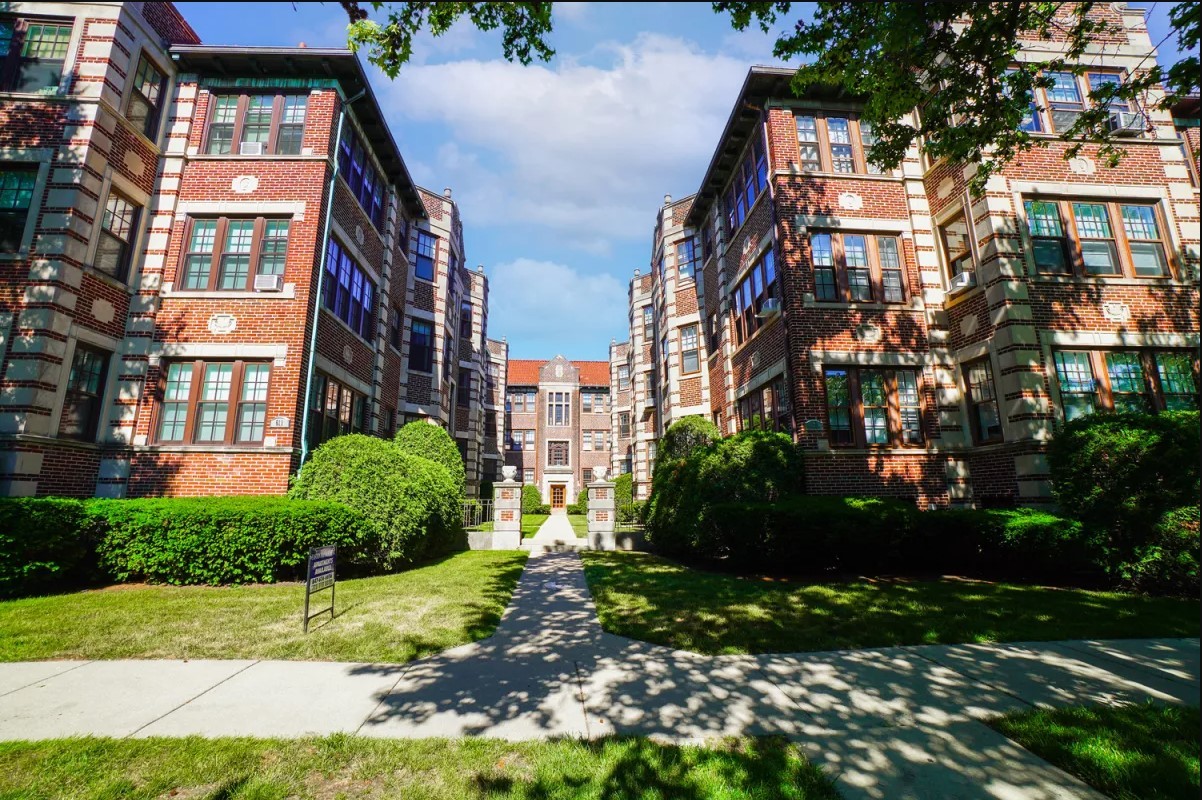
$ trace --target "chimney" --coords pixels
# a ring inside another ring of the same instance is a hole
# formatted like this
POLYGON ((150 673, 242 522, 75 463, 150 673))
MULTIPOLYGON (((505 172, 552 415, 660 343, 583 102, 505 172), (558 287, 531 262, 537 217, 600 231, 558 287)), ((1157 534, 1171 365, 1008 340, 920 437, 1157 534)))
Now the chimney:
POLYGON ((307 48, 306 42, 302 41, 298 43, 298 48, 303 49, 307 48))
POLYGON ((672 203, 672 196, 669 194, 665 194, 664 199, 664 205, 666 206, 672 203))
POLYGON ((452 189, 449 187, 445 188, 444 187, 443 196, 448 199, 451 199, 452 195, 452 189))

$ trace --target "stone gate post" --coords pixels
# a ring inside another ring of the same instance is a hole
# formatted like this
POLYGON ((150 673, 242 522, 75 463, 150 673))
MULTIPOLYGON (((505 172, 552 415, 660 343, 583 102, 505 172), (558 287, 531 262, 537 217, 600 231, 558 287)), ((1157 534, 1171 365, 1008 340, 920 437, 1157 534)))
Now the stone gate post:
POLYGON ((503 480, 494 486, 494 513, 492 550, 520 550, 521 534, 521 484, 515 480, 516 467, 504 466, 502 470, 503 480))
POLYGON ((595 480, 588 485, 588 530, 589 548, 599 550, 616 550, 615 526, 617 513, 615 499, 615 483, 605 480, 605 468, 594 470, 595 480))

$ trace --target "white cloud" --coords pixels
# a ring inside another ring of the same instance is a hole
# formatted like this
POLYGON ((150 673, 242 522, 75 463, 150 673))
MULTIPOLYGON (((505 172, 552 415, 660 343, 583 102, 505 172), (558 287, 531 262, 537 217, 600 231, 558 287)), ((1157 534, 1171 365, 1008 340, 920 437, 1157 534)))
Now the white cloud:
POLYGON ((526 67, 501 60, 468 60, 410 66, 380 94, 391 115, 445 126, 447 138, 458 143, 453 159, 438 155, 439 185, 453 185, 467 224, 475 226, 542 226, 570 245, 594 253, 606 253, 611 242, 645 239, 654 223, 653 214, 665 192, 681 196, 697 188, 746 71, 746 63, 730 56, 708 54, 683 39, 642 33, 629 44, 606 43, 590 56, 589 66, 569 59, 526 67))
POLYGON ((556 2, 553 8, 553 22, 566 22, 574 24, 578 24, 584 21, 588 17, 591 3, 585 2, 556 2))
POLYGON ((585 272, 565 264, 519 258, 513 261, 498 264, 487 270, 490 279, 489 318, 488 324, 491 337, 504 336, 530 350, 525 354, 514 352, 513 357, 550 357, 559 351, 570 358, 602 358, 611 338, 624 339, 627 325, 627 287, 609 273, 585 272))

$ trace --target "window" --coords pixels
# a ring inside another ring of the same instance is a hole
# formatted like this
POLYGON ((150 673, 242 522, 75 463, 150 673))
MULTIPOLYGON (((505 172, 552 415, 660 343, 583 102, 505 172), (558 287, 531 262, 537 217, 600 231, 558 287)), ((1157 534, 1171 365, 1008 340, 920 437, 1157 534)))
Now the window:
MULTIPOLYGON (((344 127, 340 143, 338 156, 339 172, 346 182, 348 187, 372 222, 377 229, 381 229, 384 221, 384 196, 386 181, 382 174, 377 173, 371 161, 368 149, 348 119, 344 127)), ((303 126, 303 113, 300 120, 303 126)))
POLYGON ((1164 224, 1156 205, 1116 202, 1051 200, 1026 200, 1024 206, 1036 269, 1041 273, 1099 277, 1158 278, 1171 276, 1164 224))
POLYGON ((607 439, 604 431, 584 431, 582 435, 582 451, 594 451, 601 452, 607 450, 607 439))
POLYGON ((815 299, 824 302, 864 302, 881 301, 890 303, 905 302, 904 282, 899 245, 896 237, 843 233, 815 233, 809 237, 815 277, 815 299))
POLYGON ((967 222, 965 213, 962 208, 953 218, 938 227, 940 241, 949 277, 953 278, 959 274, 975 272, 975 263, 973 259, 969 226, 967 222))
POLYGON ((308 440, 311 449, 326 441, 340 435, 366 432, 367 398, 362 394, 334 379, 319 372, 315 373, 309 405, 309 421, 308 440))
POLYGON ((473 312, 472 306, 470 300, 462 300, 460 310, 459 335, 462 340, 470 340, 472 332, 473 312))
POLYGON ((510 430, 507 436, 507 448, 511 450, 517 451, 533 449, 535 442, 535 430, 510 430))
POLYGON ((142 54, 136 71, 129 102, 126 111, 126 116, 148 139, 155 140, 161 116, 161 103, 167 76, 142 54))
POLYGON ((398 351, 402 348, 402 317, 400 311, 396 306, 392 306, 389 313, 388 338, 390 345, 398 351))
POLYGON ((565 467, 569 466, 569 443, 565 441, 550 441, 547 447, 547 462, 549 466, 554 466, 565 467))
MULTIPOLYGON (((1122 75, 1116 72, 1091 72, 1079 76, 1069 72, 1048 72, 1043 77, 1051 83, 1043 91, 1046 95, 1050 126, 1047 130, 1062 133, 1068 131, 1086 109, 1086 97, 1092 105, 1104 102, 1109 112, 1128 112, 1130 107, 1126 102, 1115 99, 1102 99, 1101 95, 1109 93, 1109 87, 1118 85, 1122 80, 1122 75)), ((1023 130, 1034 131, 1046 130, 1033 98, 1029 116, 1023 119, 1023 130)))
POLYGON ((456 390, 456 401, 458 406, 465 408, 470 407, 470 402, 472 382, 472 374, 470 370, 466 369, 460 369, 458 377, 459 378, 456 390))
POLYGON ((497 416, 495 411, 485 411, 484 418, 484 435, 490 437, 496 437, 498 432, 497 427, 497 416))
POLYGON ((618 365, 618 385, 619 391, 625 391, 630 389, 630 371, 628 365, 618 365))
POLYGON ((761 387, 752 391, 738 401, 737 407, 739 430, 759 429, 789 432, 790 428, 789 408, 783 374, 761 387))
POLYGON ((33 164, 0 164, 0 253, 16 253, 20 251, 37 177, 37 167, 33 164))
POLYGON ((432 323, 423 320, 413 319, 411 325, 411 336, 409 360, 409 369, 416 372, 431 373, 433 369, 434 339, 434 332, 432 323))
POLYGON ((629 412, 620 412, 619 417, 619 438, 626 439, 631 438, 631 418, 629 412))
POLYGON ((1197 362, 1185 351, 1145 351, 1061 351, 1054 354, 1063 411, 1067 421, 1101 410, 1124 412, 1197 409, 1197 362))
POLYGON ((352 331, 362 338, 369 340, 373 339, 373 329, 375 305, 375 286, 365 271, 353 260, 349 254, 334 238, 329 238, 323 301, 323 306, 332 314, 345 322, 352 331))
POLYGON ((868 154, 872 146, 875 145, 878 139, 873 131, 870 123, 860 120, 859 123, 861 150, 863 154, 865 162, 866 170, 867 174, 879 175, 884 174, 884 170, 878 165, 868 160, 868 154))
POLYGON ((582 471, 582 477, 583 483, 588 484, 593 482, 593 468, 584 468, 582 471))
MULTIPOLYGON (((253 285, 253 276, 261 274, 283 274, 289 227, 289 220, 256 218, 236 219, 222 217, 215 219, 191 219, 185 252, 182 288, 188 290, 229 291, 246 291, 253 285)), ((330 291, 330 278, 327 274, 326 292, 330 291)))
POLYGON ((803 170, 814 171, 820 171, 822 167, 816 117, 809 115, 798 115, 795 120, 800 151, 800 165, 803 170))
POLYGON ((127 276, 132 254, 133 237, 136 231, 141 209, 128 199, 116 191, 110 190, 102 216, 101 232, 94 262, 95 268, 119 280, 125 280, 127 276))
POLYGON ((507 411, 523 413, 532 413, 536 411, 536 392, 532 391, 518 391, 510 393, 507 397, 507 411))
POLYGON ((262 94, 226 94, 214 96, 209 123, 206 150, 210 154, 261 155, 300 155, 307 108, 308 95, 262 94))
POLYGON ((717 312, 710 315, 708 322, 708 338, 709 340, 708 353, 710 357, 719 352, 721 344, 721 330, 717 312))
POLYGON ((878 166, 867 162, 867 152, 877 139, 869 124, 861 121, 853 115, 814 112, 795 115, 794 119, 799 148, 798 165, 804 171, 820 172, 882 174, 883 170, 878 166))
POLYGON ((532 484, 535 479, 535 473, 534 469, 523 469, 523 482, 528 484, 532 484))
POLYGON ((0 90, 18 92, 41 93, 56 93, 60 82, 72 32, 71 24, 57 21, 7 18, 0 20, 0 90))
POLYGON ((921 390, 917 371, 902 369, 868 369, 837 367, 825 369, 828 435, 831 446, 899 446, 918 445, 923 442, 921 390))
POLYGON ((971 428, 974 442, 980 444, 1002 441, 1003 434, 990 359, 987 357, 978 361, 964 365, 971 428))
POLYGON ((112 354, 77 343, 72 360, 58 432, 59 437, 89 442, 96 441, 109 359, 112 354))
POLYGON ((244 361, 222 362, 193 361, 168 363, 162 386, 158 425, 158 441, 203 444, 225 444, 258 443, 263 440, 266 418, 267 394, 271 369, 270 364, 244 361))
POLYGON ((676 247, 676 265, 681 278, 694 278, 696 270, 700 265, 700 255, 697 245, 696 236, 691 236, 678 243, 676 247))
POLYGON ((732 308, 736 338, 736 343, 740 345, 748 339, 765 323, 758 315, 761 311, 766 300, 777 298, 776 275, 773 250, 769 248, 758 262, 754 264, 732 293, 732 308))
POLYGON ((757 197, 767 187, 767 165, 763 137, 759 135, 754 135, 744 154, 742 161, 734 168, 731 182, 726 195, 727 229, 732 232, 742 225, 757 197))
POLYGON ((547 397, 547 425, 556 427, 567 426, 571 424, 570 403, 570 394, 566 392, 548 392, 547 397))
POLYGON ((643 327, 643 334, 646 339, 654 339, 654 309, 650 306, 645 306, 642 311, 643 327))
POLYGON ((435 281, 435 262, 438 238, 423 231, 417 231, 417 238, 415 276, 427 281, 435 281))
POLYGON ((680 329, 681 351, 681 368, 683 374, 692 374, 700 371, 698 341, 698 326, 694 324, 685 326, 680 329))
POLYGON ((580 391, 582 412, 587 413, 603 413, 605 410, 605 403, 606 397, 604 393, 587 391, 580 391))
MULTIPOLYGON (((1041 132, 1043 128, 1041 116, 1034 99, 1033 91, 1027 90, 1028 107, 1019 125, 1019 129, 1028 132, 1041 132)), ((1009 81, 1014 81, 1018 69, 1007 69, 1006 76, 1009 81)), ((1012 89, 1008 83, 1003 90, 1006 96, 1011 96, 1012 89)))
POLYGON ((1084 111, 1084 104, 1076 76, 1069 72, 1049 72, 1046 76, 1052 83, 1046 90, 1049 108, 1054 130, 1060 132, 1068 130, 1076 121, 1084 111))

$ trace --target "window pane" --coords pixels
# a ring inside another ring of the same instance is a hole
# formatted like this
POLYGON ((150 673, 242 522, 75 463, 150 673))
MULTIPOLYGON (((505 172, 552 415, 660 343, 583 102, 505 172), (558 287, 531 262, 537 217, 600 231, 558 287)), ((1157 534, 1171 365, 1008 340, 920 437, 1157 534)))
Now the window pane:
POLYGON ((1118 266, 1117 253, 1114 243, 1109 241, 1081 241, 1081 248, 1082 256, 1087 274, 1110 275, 1118 273, 1118 266))
POLYGON ((1053 84, 1047 89, 1048 99, 1051 102, 1080 103, 1081 97, 1076 76, 1068 72, 1050 72, 1047 76, 1053 80, 1053 84))
POLYGON ((238 96, 226 95, 216 97, 210 124, 208 146, 207 151, 211 154, 227 154, 231 152, 233 135, 237 112, 238 96))
POLYGON ((1037 269, 1044 272, 1068 272, 1068 266, 1065 259, 1064 250, 1061 242, 1045 239, 1038 239, 1033 241, 1033 252, 1037 269))
POLYGON ((906 444, 914 444, 921 443, 922 439, 920 419, 920 398, 918 388, 917 373, 910 371, 898 371, 896 375, 901 431, 901 441, 906 444))
POLYGON ((851 405, 847 370, 827 370, 825 374, 828 414, 828 425, 831 444, 848 444, 852 443, 850 409, 851 405))
POLYGON ((250 264, 250 253, 253 240, 254 220, 232 220, 228 222, 226 240, 221 265, 219 288, 225 290, 238 290, 246 288, 250 264))
POLYGON ((196 220, 193 224, 189 248, 189 254, 186 260, 183 288, 195 290, 207 289, 211 262, 211 254, 215 245, 216 220, 196 220))
POLYGON ((844 118, 831 117, 827 119, 827 124, 829 137, 832 144, 851 144, 849 124, 848 120, 844 118))
POLYGON ((1123 412, 1146 412, 1150 409, 1145 392, 1144 379, 1140 357, 1135 353, 1107 353, 1105 357, 1115 411, 1123 412))
POLYGON ((1167 410, 1192 410, 1198 407, 1197 391, 1189 356, 1185 353, 1157 353, 1155 357, 1162 390, 1167 410))
POLYGON ((1031 236, 1060 237, 1064 235, 1059 213, 1058 204, 1054 202, 1036 201, 1028 201, 1024 203, 1028 226, 1031 236))
POLYGON ((201 442, 218 442, 223 441, 228 411, 228 403, 199 403, 197 407, 197 418, 196 441, 201 442))
POLYGON ((1106 207, 1102 204, 1080 203, 1073 203, 1074 215, 1079 234, 1083 237, 1090 238, 1112 238, 1112 233, 1106 207))
POLYGON ((272 111, 275 98, 273 95, 251 95, 248 100, 242 133, 242 143, 257 142, 267 145, 270 135, 272 111))
POLYGON ((844 250, 847 267, 847 276, 850 295, 852 301, 868 301, 872 300, 871 293, 868 252, 865 235, 844 235, 843 240, 844 250))
POLYGON ((284 271, 289 224, 289 220, 266 220, 264 230, 264 235, 260 250, 261 250, 258 274, 271 275, 282 275, 284 271))
POLYGON ((877 371, 862 371, 860 376, 861 400, 864 414, 865 436, 867 444, 886 444, 888 440, 887 417, 887 400, 884 373, 877 371))
POLYGON ((244 403, 240 405, 238 425, 238 442, 257 442, 263 439, 265 425, 266 403, 244 403))
POLYGON ((71 34, 71 26, 46 23, 31 23, 27 30, 21 55, 27 58, 65 59, 71 34))
POLYGON ((1071 420, 1093 412, 1096 408, 1095 385, 1088 353, 1080 352, 1059 352, 1054 355, 1066 420, 1071 420))

